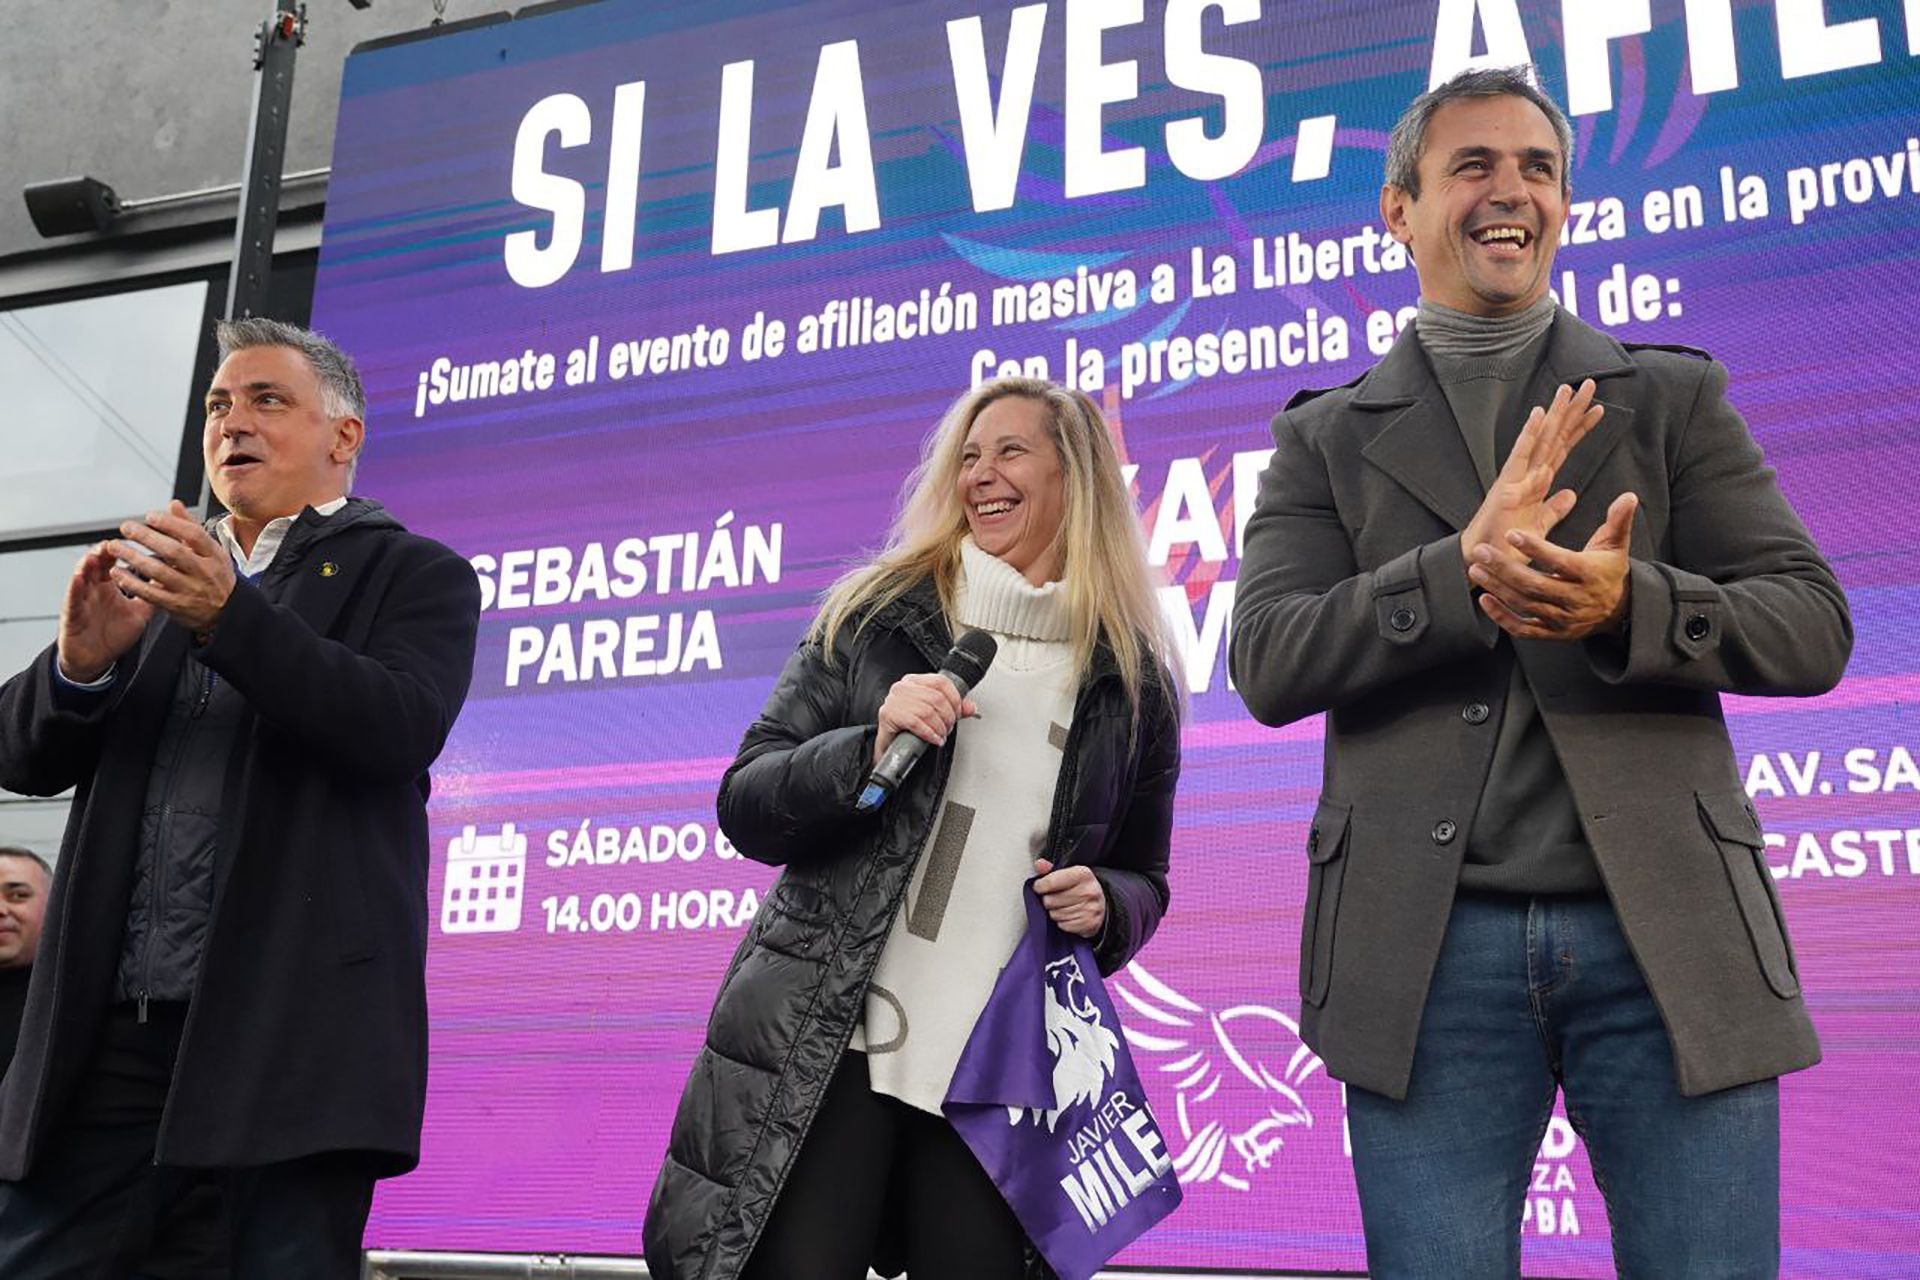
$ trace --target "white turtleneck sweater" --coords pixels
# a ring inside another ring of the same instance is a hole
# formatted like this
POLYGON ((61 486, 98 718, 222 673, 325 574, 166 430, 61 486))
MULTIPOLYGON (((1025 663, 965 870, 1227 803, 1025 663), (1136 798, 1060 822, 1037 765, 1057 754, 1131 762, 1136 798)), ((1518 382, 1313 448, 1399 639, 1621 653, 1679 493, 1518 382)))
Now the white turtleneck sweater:
POLYGON ((851 1047, 866 1052, 872 1089, 938 1115, 960 1054, 1026 924, 1021 889, 1044 847, 1076 691, 1065 584, 1035 587, 1004 563, 967 541, 962 544, 963 577, 957 603, 958 628, 988 630, 999 642, 995 660, 971 694, 980 715, 956 726, 954 754, 940 811, 868 990, 864 1028, 857 1029, 851 1047))

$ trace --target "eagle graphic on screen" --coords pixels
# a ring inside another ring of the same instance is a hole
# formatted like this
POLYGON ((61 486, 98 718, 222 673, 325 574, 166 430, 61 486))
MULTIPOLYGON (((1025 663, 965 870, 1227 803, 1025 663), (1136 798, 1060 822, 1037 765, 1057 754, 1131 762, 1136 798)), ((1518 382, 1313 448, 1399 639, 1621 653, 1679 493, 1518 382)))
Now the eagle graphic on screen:
POLYGON ((1215 1012, 1203 1008, 1133 963, 1108 986, 1149 1029, 1122 1028, 1143 1074, 1151 1062, 1161 1081, 1173 1076, 1177 1128, 1181 1142, 1173 1164, 1182 1185, 1213 1182, 1236 1191, 1248 1191, 1257 1177, 1271 1168, 1291 1129, 1311 1129, 1314 1116, 1303 1095, 1308 1081, 1324 1064, 1301 1040, 1297 1023, 1273 1008, 1246 1003, 1215 1012))
POLYGON ((1049 1110, 1008 1107, 1009 1124, 1018 1124, 1025 1115, 1053 1131, 1062 1112, 1081 1104, 1098 1105, 1104 1096, 1105 1086, 1114 1071, 1119 1039, 1103 1022, 1101 1012, 1086 994, 1084 975, 1075 956, 1069 956, 1046 965, 1045 1026, 1049 1050, 1053 1054, 1052 1082, 1055 1106, 1049 1110))

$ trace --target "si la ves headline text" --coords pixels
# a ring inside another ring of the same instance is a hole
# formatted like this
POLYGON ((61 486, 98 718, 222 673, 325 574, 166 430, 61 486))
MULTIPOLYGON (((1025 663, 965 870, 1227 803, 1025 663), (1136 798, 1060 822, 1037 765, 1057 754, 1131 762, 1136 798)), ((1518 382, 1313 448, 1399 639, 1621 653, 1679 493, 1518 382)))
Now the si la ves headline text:
MULTIPOLYGON (((1170 0, 1150 24, 1143 0, 1067 0, 1017 7, 993 31, 1001 56, 990 58, 986 18, 977 14, 947 21, 945 40, 972 209, 982 213, 1010 208, 1016 199, 1043 56, 1059 58, 1063 76, 1062 192, 1068 200, 1134 190, 1148 182, 1145 146, 1109 146, 1108 123, 1157 79, 1208 102, 1165 123, 1160 136, 1168 161, 1185 179, 1202 182, 1229 179, 1251 166, 1268 136, 1266 75, 1259 62, 1208 48, 1209 39, 1251 52, 1269 47, 1288 17, 1266 0, 1170 0), (1121 41, 1158 37, 1159 67, 1116 53, 1121 41)), ((752 59, 721 67, 709 252, 720 255, 813 241, 824 212, 835 209, 848 236, 878 231, 883 221, 861 42, 851 38, 818 48, 811 96, 796 139, 792 120, 756 120, 752 59), (752 207, 750 170, 755 153, 784 155, 795 145, 785 203, 752 207)), ((587 240, 589 189, 604 190, 599 271, 620 273, 633 267, 641 204, 648 79, 617 84, 608 100, 592 104, 571 90, 548 94, 526 111, 515 134, 510 195, 536 222, 504 237, 504 265, 513 282, 528 289, 553 285, 571 273, 587 240), (564 153, 593 143, 602 112, 607 171, 590 182, 571 175, 564 153)), ((1556 36, 1563 50, 1568 112, 1575 118, 1612 110, 1613 46, 1653 29, 1648 0, 1562 0, 1558 24, 1528 34, 1515 0, 1439 0, 1431 49, 1430 84, 1470 67, 1533 63, 1532 41, 1556 36)), ((1803 0, 1773 0, 1779 68, 1786 79, 1823 75, 1879 62, 1886 56, 1880 18, 1828 23, 1824 5, 1803 0)), ((1695 0, 1684 11, 1690 91, 1701 96, 1738 90, 1741 70, 1731 0, 1695 0)), ((1295 123, 1292 181, 1316 181, 1329 174, 1337 117, 1318 114, 1295 123)), ((883 120, 887 131, 944 121, 883 120)), ((1907 4, 1906 22, 1920 26, 1920 7, 1907 4)))

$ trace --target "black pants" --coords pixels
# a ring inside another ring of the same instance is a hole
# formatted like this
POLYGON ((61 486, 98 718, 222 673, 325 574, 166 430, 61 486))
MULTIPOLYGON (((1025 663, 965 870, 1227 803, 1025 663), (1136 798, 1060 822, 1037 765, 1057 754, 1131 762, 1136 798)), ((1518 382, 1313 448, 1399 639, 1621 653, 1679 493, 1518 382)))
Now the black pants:
POLYGON ((910 1280, 1021 1280, 1027 1241, 1016 1217, 948 1121, 871 1091, 864 1054, 845 1055, 744 1273, 743 1280, 864 1280, 877 1238, 884 1229, 900 1236, 910 1280))
POLYGON ((235 1280, 353 1280, 360 1275, 360 1248, 375 1178, 365 1160, 350 1153, 329 1154, 273 1165, 218 1171, 187 1170, 154 1164, 158 1126, 174 1068, 186 1009, 180 1005, 153 1005, 147 1023, 138 1022, 130 1005, 111 1014, 64 1121, 48 1138, 28 1179, 0 1185, 0 1275, 9 1280, 120 1280, 146 1271, 157 1241, 165 1241, 182 1204, 215 1188, 225 1221, 227 1272, 235 1280))

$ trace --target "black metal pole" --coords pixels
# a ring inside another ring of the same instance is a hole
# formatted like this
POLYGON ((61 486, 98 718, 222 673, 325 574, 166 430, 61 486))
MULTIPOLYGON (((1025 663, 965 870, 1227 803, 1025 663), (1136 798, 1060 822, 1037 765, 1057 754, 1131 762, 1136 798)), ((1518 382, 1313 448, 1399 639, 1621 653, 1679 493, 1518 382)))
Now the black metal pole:
POLYGON ((306 7, 291 0, 275 0, 273 13, 256 33, 256 89, 230 275, 225 317, 230 319, 259 315, 265 307, 276 231, 296 54, 305 37, 306 7))

